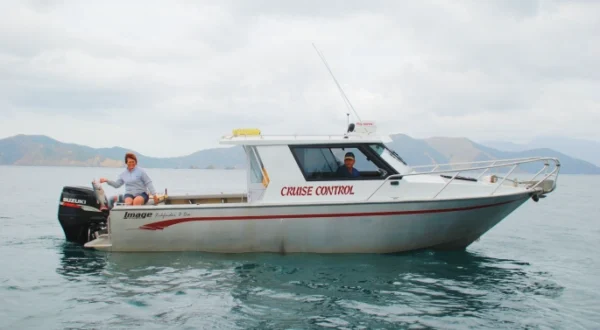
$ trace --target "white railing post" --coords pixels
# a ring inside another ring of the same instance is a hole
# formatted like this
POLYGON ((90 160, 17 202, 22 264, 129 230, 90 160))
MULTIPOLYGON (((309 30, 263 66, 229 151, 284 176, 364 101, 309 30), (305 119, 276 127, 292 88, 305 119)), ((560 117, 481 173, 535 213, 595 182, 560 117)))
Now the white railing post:
POLYGON ((501 186, 504 182, 516 168, 517 168, 518 164, 515 164, 509 172, 510 173, 506 174, 498 184, 496 188, 494 189, 490 195, 493 195, 501 186))
POLYGON ((446 183, 433 197, 432 199, 435 199, 450 183, 459 175, 460 171, 459 171, 447 182, 446 183))
MULTIPOLYGON (((477 178, 478 181, 490 168, 489 167, 485 169, 477 178)), ((492 166, 496 165, 496 162, 498 161, 494 161, 490 166, 492 166)))
POLYGON ((540 174, 549 166, 548 162, 546 162, 540 171, 539 171, 528 181, 532 181, 540 174))

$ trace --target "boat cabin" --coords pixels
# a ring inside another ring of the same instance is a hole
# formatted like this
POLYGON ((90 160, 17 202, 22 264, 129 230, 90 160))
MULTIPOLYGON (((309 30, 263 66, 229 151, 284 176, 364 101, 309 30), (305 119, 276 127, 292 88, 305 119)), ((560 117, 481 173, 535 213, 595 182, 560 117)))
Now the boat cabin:
POLYGON ((241 145, 245 151, 248 189, 248 202, 280 202, 283 197, 290 202, 317 198, 321 201, 328 200, 357 199, 372 191, 391 175, 409 173, 411 169, 402 158, 383 144, 391 140, 376 135, 376 127, 371 121, 349 125, 347 134, 318 136, 302 135, 290 135, 284 136, 264 135, 257 129, 235 129, 232 135, 221 137, 220 144, 241 145), (352 165, 353 171, 346 167, 352 165))

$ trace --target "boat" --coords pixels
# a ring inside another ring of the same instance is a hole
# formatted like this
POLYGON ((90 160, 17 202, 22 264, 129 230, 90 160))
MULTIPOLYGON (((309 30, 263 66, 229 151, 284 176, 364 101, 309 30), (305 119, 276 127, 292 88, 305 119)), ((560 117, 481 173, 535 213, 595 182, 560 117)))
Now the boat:
POLYGON ((68 241, 99 251, 128 252, 196 251, 222 253, 394 253, 425 249, 464 250, 527 201, 538 202, 556 189, 561 162, 556 158, 540 157, 420 166, 411 166, 397 153, 385 145, 391 141, 389 136, 377 133, 377 125, 372 121, 350 122, 339 135, 267 135, 256 129, 236 129, 219 139, 221 144, 242 146, 245 153, 246 185, 245 193, 197 194, 160 194, 156 205, 151 198, 147 204, 138 206, 125 205, 86 186, 64 186, 59 200, 58 219, 68 241), (340 176, 338 171, 347 155, 353 155, 359 177, 340 176))

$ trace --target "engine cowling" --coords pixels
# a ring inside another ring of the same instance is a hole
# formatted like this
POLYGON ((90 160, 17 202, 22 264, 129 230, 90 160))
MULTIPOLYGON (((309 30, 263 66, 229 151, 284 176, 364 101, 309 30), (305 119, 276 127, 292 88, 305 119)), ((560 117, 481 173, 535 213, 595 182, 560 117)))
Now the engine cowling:
MULTIPOLYGON (((95 239, 98 234, 106 231, 106 227, 108 215, 108 210, 100 210, 101 204, 94 191, 91 187, 77 186, 64 186, 59 200, 58 219, 65 234, 66 240, 83 245, 89 241, 95 239)), ((104 200, 105 205, 108 205, 108 200, 104 200)))

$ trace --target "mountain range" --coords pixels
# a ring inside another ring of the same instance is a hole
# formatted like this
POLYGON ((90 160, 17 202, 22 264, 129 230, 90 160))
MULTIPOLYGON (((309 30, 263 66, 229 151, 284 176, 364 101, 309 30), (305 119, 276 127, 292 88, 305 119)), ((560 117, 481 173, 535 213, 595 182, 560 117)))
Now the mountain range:
POLYGON ((565 137, 547 136, 539 136, 524 144, 515 143, 503 141, 482 141, 481 143, 486 146, 500 150, 516 152, 542 148, 552 145, 552 149, 576 158, 584 160, 594 164, 600 167, 600 142, 565 137))
MULTIPOLYGON (((499 141, 490 142, 487 146, 465 138, 436 137, 423 139, 416 139, 404 134, 390 135, 392 141, 386 145, 395 151, 411 166, 458 162, 463 162, 540 156, 557 157, 561 163, 561 174, 600 174, 600 168, 588 160, 600 159, 597 146, 584 152, 591 144, 577 145, 577 140, 556 141, 552 143, 562 147, 564 152, 533 144, 531 149, 526 145, 520 145, 499 141), (587 156, 587 161, 580 158, 574 154, 587 156), (569 146, 569 142, 579 147, 569 146)), ((0 165, 47 166, 82 166, 119 167, 124 166, 123 157, 125 153, 132 150, 122 147, 96 148, 70 143, 65 143, 43 135, 18 135, 0 140, 0 165)), ((164 158, 152 157, 136 153, 139 162, 146 168, 243 168, 245 156, 241 147, 216 148, 201 150, 185 156, 164 158)))

